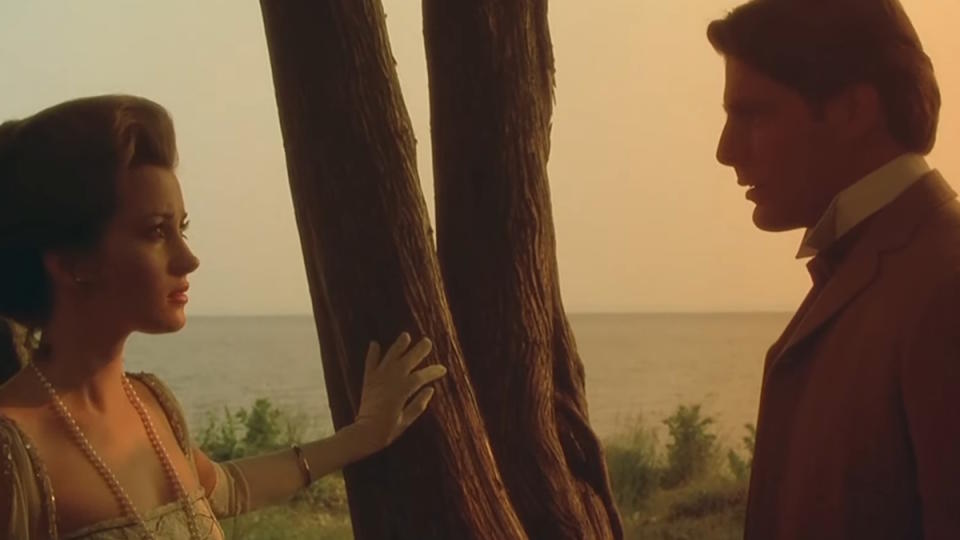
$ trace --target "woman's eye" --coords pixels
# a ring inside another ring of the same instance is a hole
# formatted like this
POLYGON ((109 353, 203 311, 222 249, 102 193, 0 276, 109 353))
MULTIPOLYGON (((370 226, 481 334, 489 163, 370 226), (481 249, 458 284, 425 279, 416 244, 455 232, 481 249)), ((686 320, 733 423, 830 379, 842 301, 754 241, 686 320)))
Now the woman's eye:
POLYGON ((186 233, 190 223, 182 223, 178 226, 170 223, 157 223, 150 228, 149 233, 149 237, 154 240, 163 240, 169 238, 173 238, 179 235, 182 239, 187 239, 188 237, 186 233))

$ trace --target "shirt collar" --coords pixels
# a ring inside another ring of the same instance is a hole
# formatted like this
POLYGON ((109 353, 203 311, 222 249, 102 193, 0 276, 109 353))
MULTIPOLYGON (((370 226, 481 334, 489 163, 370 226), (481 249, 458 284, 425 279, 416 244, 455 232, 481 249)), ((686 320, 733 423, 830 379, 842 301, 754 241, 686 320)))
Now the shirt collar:
POLYGON ((896 158, 862 178, 836 195, 819 221, 814 227, 807 229, 796 258, 811 257, 828 247, 870 216, 893 202, 899 195, 931 170, 925 159, 919 154, 907 153, 896 158))

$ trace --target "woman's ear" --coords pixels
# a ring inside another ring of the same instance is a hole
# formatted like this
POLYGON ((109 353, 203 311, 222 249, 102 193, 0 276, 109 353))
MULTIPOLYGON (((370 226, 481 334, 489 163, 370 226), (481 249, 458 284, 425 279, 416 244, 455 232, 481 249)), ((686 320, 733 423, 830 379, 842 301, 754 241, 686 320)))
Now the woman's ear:
POLYGON ((43 261, 46 272, 54 284, 60 288, 74 288, 80 286, 86 286, 94 281, 93 265, 86 261, 80 255, 71 255, 55 252, 46 252, 43 257, 43 261))

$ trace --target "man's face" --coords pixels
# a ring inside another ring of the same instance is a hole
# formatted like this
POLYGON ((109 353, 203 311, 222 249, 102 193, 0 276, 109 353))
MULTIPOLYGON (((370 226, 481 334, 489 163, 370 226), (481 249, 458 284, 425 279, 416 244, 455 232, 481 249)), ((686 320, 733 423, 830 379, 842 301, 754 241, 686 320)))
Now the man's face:
POLYGON ((826 174, 837 152, 828 124, 820 119, 813 107, 796 91, 767 77, 736 58, 728 57, 726 61, 726 75, 724 102, 727 118, 717 149, 717 161, 736 170, 738 184, 749 187, 746 197, 757 205, 752 218, 758 228, 769 231, 781 231, 812 226, 819 220, 833 196, 826 174))

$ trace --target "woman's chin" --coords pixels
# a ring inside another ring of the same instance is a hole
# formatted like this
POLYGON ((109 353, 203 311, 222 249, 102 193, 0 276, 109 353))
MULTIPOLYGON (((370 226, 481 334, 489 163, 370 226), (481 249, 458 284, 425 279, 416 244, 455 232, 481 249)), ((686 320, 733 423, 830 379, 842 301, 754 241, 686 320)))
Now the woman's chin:
POLYGON ((176 310, 169 310, 160 317, 155 318, 141 328, 140 331, 149 334, 160 334, 176 332, 183 328, 186 324, 186 316, 182 307, 176 310))

